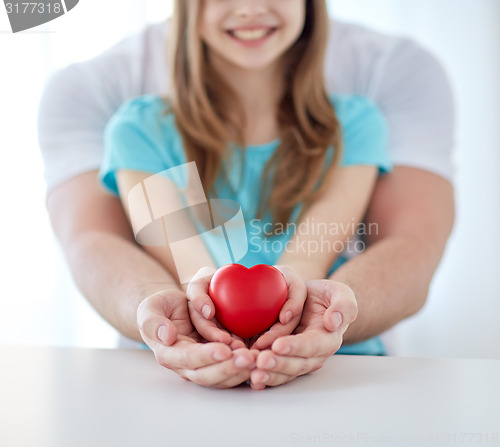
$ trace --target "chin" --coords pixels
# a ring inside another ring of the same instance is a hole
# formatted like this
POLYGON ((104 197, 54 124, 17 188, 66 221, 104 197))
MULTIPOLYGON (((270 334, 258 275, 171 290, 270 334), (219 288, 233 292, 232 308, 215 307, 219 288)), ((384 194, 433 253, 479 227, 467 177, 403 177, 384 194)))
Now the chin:
POLYGON ((233 65, 239 69, 251 72, 252 71, 260 71, 264 70, 268 68, 272 65, 271 61, 267 60, 247 60, 241 61, 233 61, 233 65))

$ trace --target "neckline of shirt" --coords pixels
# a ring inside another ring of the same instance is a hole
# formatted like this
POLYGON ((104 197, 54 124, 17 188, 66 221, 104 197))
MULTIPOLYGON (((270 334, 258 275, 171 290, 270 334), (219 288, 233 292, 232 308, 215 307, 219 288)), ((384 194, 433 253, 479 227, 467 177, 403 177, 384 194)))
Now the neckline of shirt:
POLYGON ((246 151, 252 151, 256 150, 257 151, 274 150, 279 144, 281 140, 279 138, 265 143, 260 144, 256 144, 246 145, 245 148, 246 151))

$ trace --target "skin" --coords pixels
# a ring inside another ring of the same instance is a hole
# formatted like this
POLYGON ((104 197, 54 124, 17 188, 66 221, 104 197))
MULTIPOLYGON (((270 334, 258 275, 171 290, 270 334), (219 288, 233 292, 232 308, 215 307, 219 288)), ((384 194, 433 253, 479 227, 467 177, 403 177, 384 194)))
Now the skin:
POLYGON ((247 144, 259 144, 269 142, 279 137, 279 130, 275 117, 275 109, 281 95, 281 57, 300 35, 305 19, 305 2, 301 0, 287 0, 222 2, 215 0, 204 0, 201 15, 200 36, 207 45, 209 61, 238 95, 246 115, 247 126, 245 132, 247 144), (276 29, 267 42, 256 48, 247 48, 236 42, 228 33, 248 29, 276 29), (258 96, 253 92, 259 92, 258 96))
POLYGON ((211 63, 221 68, 249 71, 253 73, 264 71, 279 64, 279 57, 295 42, 302 32, 305 19, 305 0, 240 1, 236 2, 212 0, 203 0, 202 5, 200 32, 200 36, 209 48, 211 53, 211 63), (247 48, 227 34, 249 29, 262 29, 266 31, 275 31, 269 41, 256 48, 247 48))

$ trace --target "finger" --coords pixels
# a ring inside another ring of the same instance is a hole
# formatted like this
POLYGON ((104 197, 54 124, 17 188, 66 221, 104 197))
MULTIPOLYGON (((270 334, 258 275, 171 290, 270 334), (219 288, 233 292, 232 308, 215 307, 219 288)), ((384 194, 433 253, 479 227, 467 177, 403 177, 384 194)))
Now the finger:
MULTIPOLYGON (((239 385, 245 382, 249 381, 251 372, 256 366, 256 362, 258 351, 252 349, 248 358, 252 360, 251 364, 246 367, 239 366, 240 370, 240 372, 214 385, 214 388, 220 389, 225 388, 231 388, 239 385)), ((238 353, 244 352, 243 350, 239 350, 238 353)), ((244 361, 247 362, 247 360, 244 361)))
MULTIPOLYGON (((177 330, 175 324, 168 318, 174 310, 169 307, 168 299, 159 293, 146 299, 138 306, 137 315, 137 324, 142 337, 148 346, 152 343, 160 343, 168 346, 174 344, 177 338, 177 330)), ((188 305, 184 297, 180 300, 176 300, 176 305, 188 305)), ((177 291, 171 291, 171 293, 177 293, 177 291)))
POLYGON ((262 389, 266 386, 276 386, 284 384, 289 382, 296 378, 296 376, 291 376, 283 374, 263 371, 256 369, 251 372, 250 376, 251 384, 252 389, 262 389))
POLYGON ((271 373, 271 372, 296 377, 317 370, 323 366, 326 357, 313 357, 307 358, 301 357, 281 356, 277 355, 270 350, 267 350, 260 353, 257 359, 256 365, 257 369, 263 371, 271 373))
POLYGON ((241 337, 231 332, 230 334, 233 339, 237 341, 241 341, 244 345, 245 344, 245 340, 241 337))
POLYGON ((199 313, 195 310, 192 303, 188 301, 188 307, 191 320, 197 331, 205 340, 215 342, 220 342, 229 345, 233 342, 233 339, 229 333, 225 330, 218 326, 218 321, 215 319, 207 320, 199 313))
POLYGON ((255 366, 255 357, 248 349, 240 349, 235 351, 232 357, 226 361, 192 370, 185 370, 184 373, 187 378, 197 384, 208 387, 214 387, 225 382, 237 384, 238 380, 242 378, 241 382, 247 380, 250 376, 250 366, 255 366))
POLYGON ((188 299, 192 304, 195 310, 201 314, 206 319, 211 319, 215 314, 215 307, 208 293, 210 281, 213 275, 217 271, 211 267, 203 267, 197 272, 189 283, 187 288, 186 295, 188 299))
POLYGON ((250 370, 242 370, 241 372, 213 386, 213 388, 219 389, 223 389, 232 388, 240 385, 243 383, 248 381, 250 377, 250 370))
POLYGON ((263 350, 269 348, 275 340, 281 337, 291 334, 298 324, 300 320, 300 316, 295 316, 288 324, 284 325, 279 322, 274 324, 269 330, 265 332, 252 343, 251 347, 259 350, 263 350))
POLYGON ((258 356, 259 356, 261 351, 260 351, 256 349, 250 349, 250 352, 254 355, 255 363, 257 360, 258 356))
POLYGON ((333 332, 329 332, 322 328, 307 329, 302 333, 279 338, 273 342, 271 349, 275 354, 293 357, 301 357, 305 358, 314 357, 325 357, 334 354, 340 347, 342 343, 342 335, 339 331, 333 332))
POLYGON ((310 295, 319 301, 318 302, 325 306, 325 310, 322 317, 322 321, 325 328, 329 331, 339 330, 345 333, 346 327, 356 319, 358 311, 357 302, 354 293, 350 287, 343 283, 332 280, 314 280, 306 282, 306 286, 310 295))
POLYGON ((255 340, 252 340, 251 346, 257 349, 262 350, 266 349, 271 346, 275 340, 283 336, 291 334, 297 326, 299 324, 307 295, 307 289, 303 281, 291 267, 278 265, 276 267, 284 276, 288 286, 288 298, 280 312, 279 321, 255 340))
POLYGON ((357 318, 358 310, 357 302, 354 293, 350 287, 342 283, 330 281, 335 284, 330 298, 330 303, 323 316, 323 323, 326 329, 330 331, 340 331, 343 333, 352 322, 357 318))
POLYGON ((152 349, 159 364, 162 366, 177 372, 201 368, 220 363, 232 358, 232 351, 227 345, 220 343, 197 343, 183 336, 179 336, 178 342, 171 346, 166 346, 159 344, 153 345, 152 349))
POLYGON ((233 337, 233 339, 230 345, 229 345, 232 350, 234 351, 234 350, 247 347, 244 341, 240 338, 231 334, 233 337))
POLYGON ((250 381, 250 385, 253 390, 259 391, 264 390, 266 386, 265 384, 257 383, 250 381))
POLYGON ((282 273, 287 283, 288 289, 288 298, 281 310, 279 316, 279 321, 284 325, 290 322, 293 318, 301 315, 307 295, 307 289, 304 282, 301 277, 297 274, 293 268, 285 265, 276 265, 275 267, 282 273))

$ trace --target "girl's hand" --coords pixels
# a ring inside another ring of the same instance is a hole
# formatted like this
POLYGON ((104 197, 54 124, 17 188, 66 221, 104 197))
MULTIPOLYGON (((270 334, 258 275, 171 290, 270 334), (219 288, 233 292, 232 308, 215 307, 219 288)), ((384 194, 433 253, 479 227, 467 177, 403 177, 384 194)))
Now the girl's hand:
POLYGON ((262 350, 269 348, 277 338, 291 334, 298 325, 301 319, 305 301, 307 296, 307 289, 303 280, 291 266, 283 265, 275 265, 274 267, 282 273, 287 283, 288 289, 288 298, 281 310, 279 316, 279 321, 274 324, 270 329, 256 336, 250 341, 250 345, 253 349, 262 350))
POLYGON ((251 340, 243 340, 235 335, 230 333, 214 318, 215 312, 215 307, 208 293, 209 285, 211 279, 216 270, 210 267, 205 267, 199 270, 189 284, 186 293, 189 303, 189 308, 191 320, 199 334, 209 341, 220 342, 230 345, 233 349, 248 345, 257 350, 267 349, 279 337, 291 334, 299 323, 307 294, 306 285, 292 267, 283 265, 274 266, 284 275, 288 288, 288 297, 279 314, 279 321, 268 330, 256 336, 251 340))
POLYGON ((245 342, 239 337, 228 332, 218 321, 215 317, 215 306, 208 293, 210 281, 217 269, 208 266, 200 269, 192 279, 188 285, 186 293, 190 318, 198 333, 206 340, 212 342, 219 342, 227 344, 233 349, 237 349, 246 346, 245 342))

